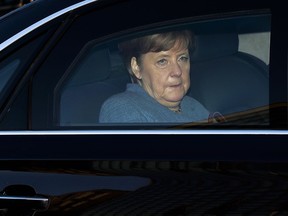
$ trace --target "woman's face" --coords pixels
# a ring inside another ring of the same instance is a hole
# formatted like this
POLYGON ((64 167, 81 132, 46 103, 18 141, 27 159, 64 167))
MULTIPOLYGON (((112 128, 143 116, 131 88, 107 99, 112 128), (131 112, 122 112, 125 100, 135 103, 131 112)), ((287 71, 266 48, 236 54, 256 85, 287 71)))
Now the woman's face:
POLYGON ((148 94, 154 98, 160 103, 165 106, 171 109, 178 107, 182 99, 187 92, 190 86, 190 73, 189 75, 190 68, 189 53, 187 48, 179 47, 177 43, 169 51, 153 52, 149 52, 141 56, 141 65, 138 65, 136 58, 131 58, 131 64, 132 70, 136 77, 139 79, 142 86, 148 94))

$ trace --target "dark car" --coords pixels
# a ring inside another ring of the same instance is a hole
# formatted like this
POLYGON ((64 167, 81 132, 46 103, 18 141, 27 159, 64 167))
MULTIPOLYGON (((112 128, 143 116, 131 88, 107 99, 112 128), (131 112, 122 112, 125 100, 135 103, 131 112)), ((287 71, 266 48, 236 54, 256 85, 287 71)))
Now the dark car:
POLYGON ((155 215, 288 215, 288 179, 287 100, 287 38, 286 13, 282 11, 282 4, 271 1, 238 1, 208 0, 198 1, 124 0, 36 0, 0 18, 0 209, 1 215, 155 215), (111 96, 124 91, 131 79, 118 50, 120 42, 161 31, 177 30, 187 29, 193 32, 195 40, 194 51, 191 56, 191 87, 188 94, 202 103, 216 117, 224 116, 224 121, 218 122, 161 123, 141 124, 130 123, 112 124, 99 122, 99 115, 102 104, 111 96))

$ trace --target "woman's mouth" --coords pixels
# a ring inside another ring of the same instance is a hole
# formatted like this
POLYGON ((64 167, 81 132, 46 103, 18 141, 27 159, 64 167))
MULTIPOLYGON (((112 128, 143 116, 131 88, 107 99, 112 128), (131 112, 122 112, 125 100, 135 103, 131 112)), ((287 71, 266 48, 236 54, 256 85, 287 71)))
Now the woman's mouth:
POLYGON ((181 83, 177 84, 170 85, 170 87, 174 88, 178 87, 182 85, 181 83))

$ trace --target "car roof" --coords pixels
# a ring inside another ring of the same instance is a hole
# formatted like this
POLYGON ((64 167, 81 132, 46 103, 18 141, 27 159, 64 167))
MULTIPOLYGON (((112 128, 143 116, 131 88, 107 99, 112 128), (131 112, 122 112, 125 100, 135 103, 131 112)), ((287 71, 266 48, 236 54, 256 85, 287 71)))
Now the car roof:
POLYGON ((98 0, 60 0, 62 1, 56 0, 36 0, 17 9, 12 11, 4 16, 0 17, 0 29, 5 29, 5 31, 1 31, 0 38, 0 43, 24 29, 34 24, 38 21, 43 19, 64 9, 76 4, 85 4, 96 1, 98 0))
MULTIPOLYGON (((28 28, 33 28, 33 24, 36 29, 34 24, 40 21, 45 21, 50 15, 50 17, 54 15, 60 16, 81 6, 86 5, 90 3, 103 1, 107 2, 112 1, 117 2, 121 2, 118 0, 62 0, 36 0, 21 7, 1 17, 0 18, 0 29, 5 29, 5 31, 1 31, 0 38, 0 51, 17 39, 15 39, 20 32, 28 28), (14 37, 10 42, 6 43, 8 39, 12 37, 14 37)), ((263 9, 271 7, 272 2, 271 0, 267 0, 259 2, 255 2, 248 0, 236 1, 238 2, 223 0, 202 0, 202 1, 195 3, 191 7, 191 16, 195 15, 224 12, 226 11, 256 9, 262 8, 263 9)), ((162 4, 154 0, 145 0, 145 4, 151 4, 152 6, 155 4, 162 4)), ((172 2, 171 4, 177 4, 177 2, 172 2)))

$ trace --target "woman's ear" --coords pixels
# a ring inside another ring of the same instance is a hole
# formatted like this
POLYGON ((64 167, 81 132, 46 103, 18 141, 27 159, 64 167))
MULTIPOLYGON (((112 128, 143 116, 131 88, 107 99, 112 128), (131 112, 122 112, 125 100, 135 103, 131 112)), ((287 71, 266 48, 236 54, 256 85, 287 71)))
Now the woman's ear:
POLYGON ((140 68, 137 62, 137 61, 136 57, 132 57, 131 60, 131 69, 136 78, 140 80, 142 78, 140 68))

